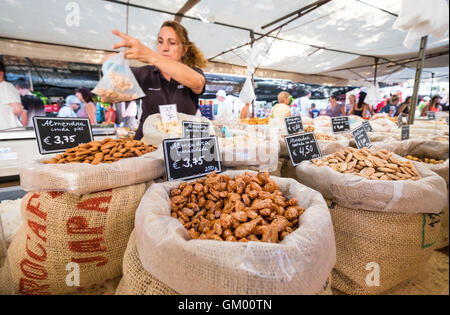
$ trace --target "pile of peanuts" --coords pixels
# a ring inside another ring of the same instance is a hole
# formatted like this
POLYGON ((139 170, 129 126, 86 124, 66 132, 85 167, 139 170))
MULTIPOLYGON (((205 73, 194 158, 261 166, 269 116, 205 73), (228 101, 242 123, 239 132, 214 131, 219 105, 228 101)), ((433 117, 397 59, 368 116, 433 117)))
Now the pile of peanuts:
POLYGON ((431 158, 420 158, 410 155, 406 155, 405 158, 413 161, 425 163, 432 164, 442 164, 445 162, 442 160, 438 160, 431 158))
POLYGON ((206 178, 198 179, 190 183, 182 182, 178 188, 171 190, 170 195, 171 216, 179 220, 187 230, 191 239, 205 239, 223 241, 237 241, 242 242, 257 241, 277 243, 298 228, 299 218, 306 209, 297 206, 298 202, 295 198, 287 199, 267 172, 262 172, 255 175, 247 172, 236 176, 233 180, 227 175, 208 174, 206 178))
POLYGON ((255 117, 253 118, 249 118, 241 119, 241 122, 245 124, 254 125, 265 125, 269 124, 269 119, 268 117, 262 118, 255 117))
POLYGON ((314 134, 316 138, 316 140, 334 141, 336 141, 336 138, 328 135, 326 134, 318 133, 314 133, 314 134))
POLYGON ((372 180, 417 180, 421 178, 420 174, 411 161, 401 161, 394 157, 392 153, 385 150, 374 151, 367 148, 359 149, 349 147, 344 150, 327 156, 320 159, 313 159, 312 163, 318 167, 327 166, 338 172, 345 174, 354 174, 372 180))
POLYGON ((113 139, 107 138, 102 141, 94 141, 84 144, 79 145, 76 147, 68 149, 63 153, 56 156, 57 157, 42 162, 48 164, 82 163, 96 165, 102 163, 112 163, 121 159, 138 156, 151 152, 156 151, 158 147, 151 145, 149 146, 140 141, 128 138, 118 139, 113 139))
POLYGON ((315 130, 314 126, 313 126, 309 125, 311 126, 306 126, 306 128, 304 128, 304 132, 311 132, 315 131, 315 130))

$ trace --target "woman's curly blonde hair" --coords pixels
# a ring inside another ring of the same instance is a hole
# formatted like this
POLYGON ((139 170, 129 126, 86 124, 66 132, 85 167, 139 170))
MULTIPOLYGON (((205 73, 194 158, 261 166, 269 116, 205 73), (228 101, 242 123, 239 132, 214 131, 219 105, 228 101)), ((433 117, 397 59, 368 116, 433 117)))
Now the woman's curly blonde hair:
POLYGON ((172 28, 175 32, 183 48, 187 46, 187 52, 182 58, 182 63, 190 67, 194 67, 203 68, 206 66, 207 62, 203 54, 193 42, 189 41, 188 33, 185 27, 179 23, 175 21, 170 20, 164 22, 161 27, 161 29, 164 27, 168 27, 172 28))

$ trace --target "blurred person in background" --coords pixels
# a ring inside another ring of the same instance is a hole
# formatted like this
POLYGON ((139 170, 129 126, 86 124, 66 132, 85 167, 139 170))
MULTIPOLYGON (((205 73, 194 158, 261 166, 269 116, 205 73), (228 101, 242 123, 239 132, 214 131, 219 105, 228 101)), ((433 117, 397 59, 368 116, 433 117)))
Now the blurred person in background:
POLYGON ((21 103, 20 92, 9 82, 5 81, 5 68, 4 64, 0 60, 0 130, 8 129, 13 128, 22 127, 22 124, 20 123, 18 118, 21 117, 23 111, 23 107, 21 103))
POLYGON ((416 113, 419 117, 420 115, 421 117, 422 111, 427 105, 431 98, 429 96, 425 96, 419 104, 416 109, 416 113))
POLYGON ((346 116, 345 110, 345 106, 342 104, 338 102, 338 100, 337 96, 333 95, 329 98, 329 104, 327 108, 326 109, 326 115, 330 117, 346 116))
POLYGON ((81 102, 82 103, 82 107, 81 108, 77 113, 79 118, 89 118, 91 125, 93 125, 97 124, 96 117, 96 106, 93 102, 93 97, 89 89, 85 87, 82 87, 77 89, 75 94, 81 102))
POLYGON ((128 102, 124 102, 120 103, 117 107, 121 106, 121 115, 124 120, 124 126, 130 128, 130 130, 136 130, 138 127, 139 123, 137 117, 137 106, 136 101, 132 101, 128 102))
POLYGON ((434 95, 428 102, 426 106, 422 109, 421 114, 422 117, 427 116, 427 112, 430 111, 437 112, 443 109, 442 108, 440 105, 440 96, 438 95, 434 95))
POLYGON ((386 106, 381 109, 380 113, 387 113, 389 117, 394 117, 396 113, 398 110, 398 106, 400 99, 398 95, 394 95, 390 98, 390 102, 388 102, 386 106))
POLYGON ((21 102, 23 106, 23 111, 20 120, 24 128, 25 127, 33 127, 33 116, 46 116, 44 105, 43 101, 38 97, 31 93, 29 82, 22 78, 15 82, 15 86, 19 92, 21 96, 21 102))
POLYGON ((218 103, 218 109, 216 119, 228 119, 240 117, 238 115, 238 109, 240 102, 240 100, 232 95, 227 95, 225 91, 223 90, 219 90, 216 94, 217 99, 218 103))
POLYGON ((298 102, 296 104, 292 102, 293 107, 291 109, 291 116, 295 116, 299 115, 308 116, 310 111, 311 103, 310 96, 311 98, 311 92, 307 91, 307 94, 299 98, 298 102))
POLYGON ((397 113, 396 112, 396 116, 400 116, 400 115, 404 117, 408 116, 410 112, 411 101, 412 97, 411 96, 407 96, 405 100, 399 107, 399 109, 397 113))
POLYGON ((81 101, 74 95, 68 95, 65 100, 65 104, 59 111, 57 117, 75 118, 79 116, 76 113, 79 109, 81 105, 81 101))
POLYGON ((354 107, 354 106, 358 105, 356 103, 356 95, 352 94, 349 97, 349 103, 345 105, 345 109, 346 115, 351 115, 350 113, 354 107))
POLYGON ((278 103, 273 106, 270 117, 271 118, 277 119, 283 121, 285 117, 287 117, 291 116, 291 109, 289 105, 290 99, 290 95, 287 91, 283 91, 278 94, 278 103))
POLYGON ((250 103, 246 102, 241 111, 240 116, 241 119, 251 118, 252 114, 251 116, 250 103))
POLYGON ((309 112, 309 117, 314 119, 315 118, 319 116, 320 114, 320 112, 317 108, 316 110, 316 105, 317 104, 313 103, 311 104, 311 108, 309 112))
POLYGON ((388 95, 384 95, 384 96, 381 102, 376 105, 375 112, 378 113, 386 106, 389 101, 390 103, 390 97, 389 99, 388 95))
POLYGON ((111 123, 115 124, 116 122, 116 112, 113 107, 113 104, 110 104, 107 109, 105 115, 105 122, 107 123, 111 123))

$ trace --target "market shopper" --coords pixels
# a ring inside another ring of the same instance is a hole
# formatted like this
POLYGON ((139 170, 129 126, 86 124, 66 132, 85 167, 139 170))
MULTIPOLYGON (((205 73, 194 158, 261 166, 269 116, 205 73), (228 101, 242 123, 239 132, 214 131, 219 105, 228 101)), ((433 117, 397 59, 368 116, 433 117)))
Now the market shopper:
POLYGON ((317 104, 313 103, 311 104, 311 108, 309 112, 309 117, 314 119, 315 118, 319 116, 320 114, 320 110, 316 109, 316 105, 317 104))
POLYGON ((360 92, 358 102, 356 102, 356 96, 354 95, 350 95, 350 103, 352 104, 352 108, 348 113, 348 115, 353 115, 358 116, 362 118, 365 117, 369 117, 370 111, 370 105, 364 102, 365 98, 367 94, 364 92, 360 92))
POLYGON ((238 107, 241 102, 240 101, 240 100, 232 95, 227 95, 225 91, 223 90, 219 90, 216 94, 217 99, 218 103, 218 110, 217 114, 216 119, 227 119, 233 118, 238 110, 238 107))
POLYGON ((290 95, 287 91, 283 91, 278 94, 278 103, 273 106, 272 111, 270 117, 271 118, 277 119, 283 121, 285 117, 287 117, 291 116, 291 110, 289 106, 290 99, 290 95))
MULTIPOLYGON (((440 96, 438 95, 434 95, 428 102, 426 106, 422 108, 421 115, 422 117, 427 116, 427 112, 429 111, 438 112, 440 108, 440 96)), ((441 109, 442 111, 442 108, 441 109)))
POLYGON ((410 110, 411 102, 412 97, 411 96, 407 96, 405 100, 399 107, 399 109, 397 113, 396 112, 396 116, 400 116, 400 115, 405 117, 409 115, 410 110))
POLYGON ((0 130, 3 130, 13 128, 22 127, 22 125, 17 118, 21 117, 23 111, 23 107, 21 103, 20 95, 17 89, 9 82, 5 81, 5 69, 4 65, 0 60, 0 130))
POLYGON ((83 118, 89 118, 91 125, 93 125, 97 123, 96 118, 96 106, 93 102, 93 97, 89 89, 85 87, 80 87, 82 88, 77 89, 75 94, 80 101, 81 101, 82 105, 81 109, 78 112, 78 117, 83 118))
POLYGON ((75 118, 79 116, 76 113, 79 109, 81 105, 81 101, 74 95, 68 95, 65 100, 65 104, 60 110, 58 113, 57 117, 75 118))
POLYGON ((399 96, 395 94, 390 98, 390 102, 388 102, 386 106, 381 109, 380 113, 387 113, 389 117, 394 117, 398 110, 398 105, 400 100, 399 96))
POLYGON ((307 91, 307 94, 299 98, 297 103, 292 105, 294 105, 291 110, 291 115, 294 116, 299 115, 308 116, 311 106, 311 102, 310 98, 311 96, 311 92, 307 91))
POLYGON ((332 95, 329 100, 330 103, 326 110, 326 115, 330 117, 346 116, 345 110, 345 106, 344 105, 339 103, 337 97, 338 96, 332 95))
POLYGON ((21 78, 15 82, 15 86, 19 92, 21 98, 21 102, 23 106, 23 111, 20 118, 20 121, 23 127, 33 127, 33 116, 46 116, 44 105, 43 101, 38 97, 32 94, 29 83, 25 79, 21 78))
POLYGON ((240 116, 241 119, 251 118, 250 103, 246 102, 241 111, 240 116))
POLYGON ((179 23, 175 21, 166 21, 161 26, 158 36, 157 52, 144 45, 137 39, 115 30, 112 32, 124 40, 113 45, 113 49, 124 47, 128 48, 124 53, 125 58, 140 61, 148 65, 132 69, 137 81, 146 95, 142 101, 142 108, 143 112, 135 138, 140 140, 143 136, 143 125, 146 118, 152 114, 159 113, 159 105, 176 104, 178 112, 195 115, 198 109, 198 100, 205 88, 205 77, 201 68, 207 64, 203 55, 194 43, 189 40, 187 30, 179 23))

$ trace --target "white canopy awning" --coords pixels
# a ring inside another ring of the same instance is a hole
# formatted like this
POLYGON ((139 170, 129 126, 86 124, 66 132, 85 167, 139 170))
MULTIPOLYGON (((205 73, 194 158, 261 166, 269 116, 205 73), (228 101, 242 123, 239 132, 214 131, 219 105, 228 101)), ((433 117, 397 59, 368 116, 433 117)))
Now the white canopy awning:
MULTIPOLYGON (((254 43, 264 53, 258 68, 276 73, 294 73, 300 76, 314 75, 317 82, 321 78, 333 84, 347 80, 372 80, 375 57, 379 57, 378 77, 383 78, 401 70, 405 76, 405 67, 414 67, 419 47, 419 42, 409 49, 402 46, 406 33, 392 28, 399 12, 401 2, 397 0, 332 0, 254 43)), ((112 28, 127 32, 154 49, 157 34, 163 21, 173 19, 175 14, 185 5, 186 0, 130 0, 127 8, 126 1, 98 0, 5 0, 0 2, 0 54, 11 49, 11 39, 65 45, 64 50, 76 49, 72 47, 95 49, 86 52, 98 62, 102 51, 109 51, 118 38, 111 34, 112 28)), ((191 41, 195 42, 208 59, 220 63, 209 65, 210 69, 230 69, 234 66, 246 66, 250 50, 249 44, 230 52, 231 49, 250 42, 250 31, 254 31, 256 40, 263 34, 277 27, 280 23, 261 29, 266 24, 315 2, 314 0, 200 0, 180 21, 188 29, 191 41), (234 65, 218 67, 222 64, 234 65)), ((425 67, 448 69, 448 49, 449 39, 448 34, 443 38, 428 37, 427 54, 434 53, 434 57, 425 62, 425 67)), ((16 51, 18 55, 38 53, 33 50, 16 51)), ((71 57, 80 59, 72 61, 85 61, 81 54, 71 53, 71 57)))

